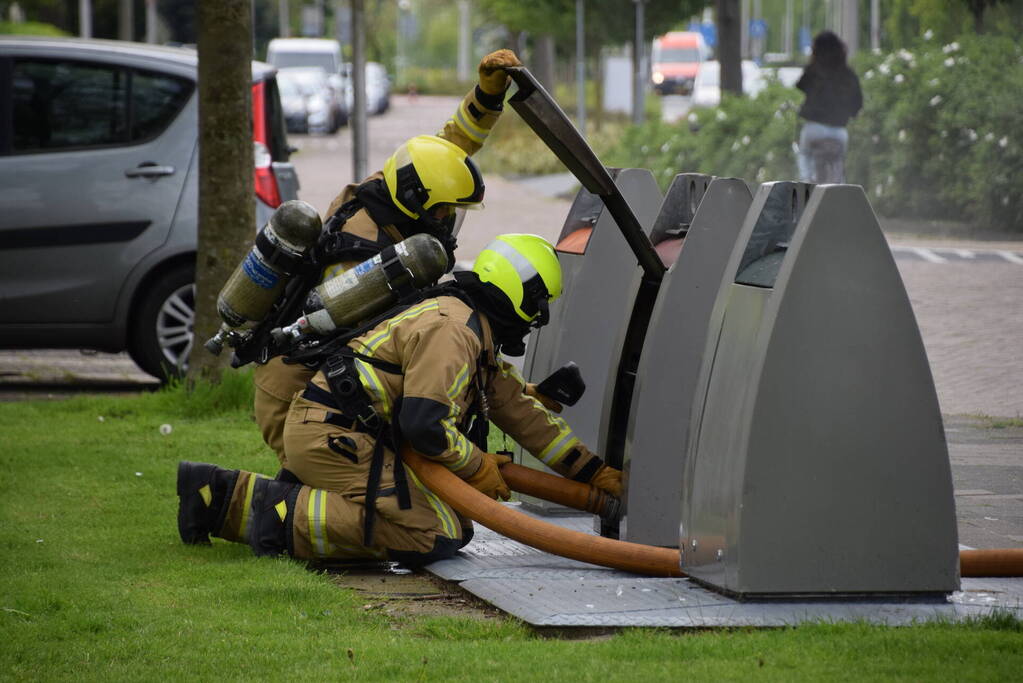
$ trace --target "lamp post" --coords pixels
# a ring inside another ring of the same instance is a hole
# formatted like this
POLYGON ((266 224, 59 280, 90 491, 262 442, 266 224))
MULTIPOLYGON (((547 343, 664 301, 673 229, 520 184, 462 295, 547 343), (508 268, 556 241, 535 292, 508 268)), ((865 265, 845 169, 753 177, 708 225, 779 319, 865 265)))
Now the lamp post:
POLYGON ((644 11, 645 7, 645 0, 633 0, 636 6, 635 31, 633 55, 633 63, 634 69, 633 84, 632 122, 637 125, 643 124, 645 115, 645 102, 646 74, 644 73, 645 53, 644 47, 645 21, 644 11))
POLYGON ((580 132, 585 139, 586 133, 586 93, 585 70, 585 39, 584 24, 585 4, 584 0, 576 0, 576 70, 577 92, 577 124, 580 132))

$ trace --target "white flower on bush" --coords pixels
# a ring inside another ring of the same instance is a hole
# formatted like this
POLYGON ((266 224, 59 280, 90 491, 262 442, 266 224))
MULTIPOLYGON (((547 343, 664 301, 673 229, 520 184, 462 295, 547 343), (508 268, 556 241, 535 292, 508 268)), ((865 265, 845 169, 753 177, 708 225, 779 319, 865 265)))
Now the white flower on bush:
POLYGON ((985 141, 989 142, 993 141, 995 136, 994 136, 993 132, 987 132, 984 137, 985 141))
POLYGON ((929 102, 930 106, 936 106, 940 104, 943 100, 942 95, 936 95, 931 98, 929 102))
POLYGON ((744 146, 749 145, 750 141, 750 137, 748 135, 744 135, 741 141, 744 146))
POLYGON ((942 51, 943 53, 948 54, 958 51, 960 47, 957 41, 943 46, 942 51))
POLYGON ((765 155, 765 161, 769 162, 773 160, 775 156, 773 151, 769 150, 765 155))
POLYGON ((727 119, 727 115, 726 114, 723 110, 719 109, 718 109, 715 116, 718 121, 723 121, 727 119))
POLYGON ((947 138, 948 134, 947 130, 943 129, 939 132, 939 136, 942 138, 947 138))
POLYGON ((690 112, 687 117, 687 121, 690 123, 697 123, 698 121, 698 117, 696 113, 694 112, 690 112))
POLYGON ((649 146, 645 145, 644 145, 642 146, 641 147, 641 153, 645 155, 649 152, 649 146))
POLYGON ((663 155, 664 154, 668 152, 670 148, 670 143, 666 142, 660 147, 660 151, 663 155))
POLYGON ((978 139, 978 135, 976 131, 972 129, 968 129, 967 134, 968 138, 972 141, 976 141, 978 139))
POLYGON ((868 70, 864 73, 864 80, 868 80, 872 79, 874 75, 874 71, 872 69, 868 70))
POLYGON ((877 196, 881 196, 883 193, 883 185, 881 184, 877 184, 874 189, 874 194, 877 196))
POLYGON ((905 130, 904 129, 900 129, 898 133, 897 138, 899 142, 903 142, 907 139, 907 134, 905 130))
POLYGON ((736 141, 731 145, 730 150, 734 152, 739 150, 740 149, 740 145, 739 141, 736 141))
POLYGON ((898 53, 899 57, 908 62, 912 61, 913 57, 912 53, 904 49, 900 49, 898 53))
POLYGON ((896 74, 893 79, 896 84, 902 83, 904 80, 904 75, 900 73, 901 74, 896 74))
POLYGON ((887 60, 878 65, 877 69, 881 75, 886 75, 890 72, 890 68, 887 60))
POLYGON ((923 36, 924 40, 931 40, 933 37, 933 32, 931 29, 927 29, 924 33, 923 36))
POLYGON ((894 175, 890 174, 889 174, 886 179, 886 184, 889 186, 893 184, 894 182, 894 175))
POLYGON ((931 87, 936 87, 940 85, 940 82, 938 78, 932 78, 928 83, 931 87))
POLYGON ((955 65, 956 63, 955 59, 951 57, 947 57, 943 62, 946 67, 951 67, 955 65))
POLYGON ((1007 136, 1003 136, 998 142, 999 147, 1004 148, 1006 148, 1008 144, 1009 140, 1007 136))
POLYGON ((756 178, 758 181, 762 181, 766 179, 766 169, 762 167, 757 170, 756 174, 756 178))

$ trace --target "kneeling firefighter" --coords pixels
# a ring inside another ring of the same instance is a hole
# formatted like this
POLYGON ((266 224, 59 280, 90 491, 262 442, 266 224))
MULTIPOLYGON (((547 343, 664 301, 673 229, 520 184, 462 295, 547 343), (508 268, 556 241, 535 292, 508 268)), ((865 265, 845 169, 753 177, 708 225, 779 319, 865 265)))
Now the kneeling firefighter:
MULTIPOLYGON (((400 146, 385 164, 383 169, 359 183, 346 186, 330 205, 316 257, 328 265, 322 274, 325 281, 413 234, 428 233, 438 238, 449 252, 449 263, 453 265, 456 233, 454 207, 471 208, 483 200, 484 184, 478 169, 470 157, 481 148, 502 111, 505 94, 510 82, 503 68, 522 64, 513 52, 505 49, 486 55, 479 64, 479 83, 464 98, 453 116, 436 136, 416 136, 400 146)), ((284 467, 283 426, 292 397, 305 386, 314 371, 300 364, 287 365, 278 357, 256 367, 254 414, 265 442, 273 449, 284 467)))
POLYGON ((565 477, 589 483, 616 496, 621 494, 621 475, 583 445, 564 421, 526 392, 521 375, 501 357, 501 352, 521 353, 524 335, 548 321, 548 303, 561 295, 561 269, 551 244, 534 235, 513 234, 497 237, 477 258, 471 272, 455 272, 455 282, 435 287, 426 298, 408 305, 335 351, 291 404, 283 436, 288 468, 302 484, 204 464, 182 462, 178 469, 179 531, 185 543, 207 543, 210 535, 236 541, 248 541, 257 555, 287 554, 300 559, 379 558, 416 565, 448 557, 470 540, 473 528, 416 478, 395 454, 402 439, 490 497, 508 499, 510 492, 498 468, 510 458, 485 451, 489 420, 550 467, 565 477))

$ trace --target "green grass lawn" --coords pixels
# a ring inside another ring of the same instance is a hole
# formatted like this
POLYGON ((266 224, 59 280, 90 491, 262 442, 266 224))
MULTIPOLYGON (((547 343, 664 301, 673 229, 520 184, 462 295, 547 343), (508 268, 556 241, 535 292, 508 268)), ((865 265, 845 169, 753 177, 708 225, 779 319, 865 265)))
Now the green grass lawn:
POLYGON ((277 461, 262 442, 245 406, 250 396, 246 375, 236 375, 222 390, 199 392, 186 401, 181 389, 133 398, 78 398, 66 402, 0 403, 0 680, 299 680, 582 680, 796 679, 1019 680, 1023 671, 1023 628, 1013 618, 993 618, 966 624, 888 628, 863 625, 814 625, 788 629, 685 632, 630 630, 605 638, 570 641, 540 636, 513 619, 395 615, 362 608, 366 598, 293 560, 255 560, 245 546, 215 540, 213 548, 183 546, 176 535, 174 481, 177 461, 190 459, 273 473, 277 461))

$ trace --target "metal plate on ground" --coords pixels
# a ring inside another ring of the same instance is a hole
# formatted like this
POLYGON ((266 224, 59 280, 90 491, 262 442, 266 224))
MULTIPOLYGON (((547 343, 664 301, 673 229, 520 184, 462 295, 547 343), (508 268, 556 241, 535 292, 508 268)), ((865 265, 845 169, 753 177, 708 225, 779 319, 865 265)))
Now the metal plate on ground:
MULTIPOLYGON (((618 627, 623 626, 671 627, 682 628, 756 626, 788 626, 805 622, 834 622, 859 621, 900 626, 935 619, 955 621, 1003 610, 1023 619, 1023 579, 962 579, 962 590, 951 594, 947 601, 852 600, 740 602, 704 588, 687 579, 649 578, 554 556, 509 539, 477 524, 475 539, 455 557, 429 565, 427 569, 441 578, 459 582, 461 587, 502 610, 536 626, 618 627)), ((529 513, 533 517, 589 534, 593 524, 589 516, 547 517, 529 513)))

